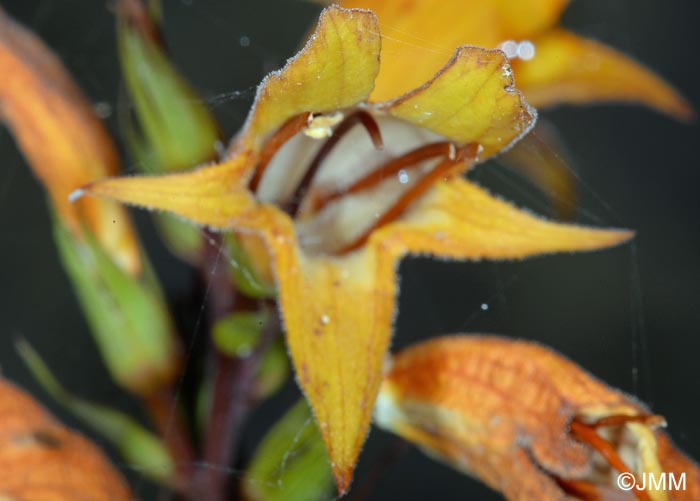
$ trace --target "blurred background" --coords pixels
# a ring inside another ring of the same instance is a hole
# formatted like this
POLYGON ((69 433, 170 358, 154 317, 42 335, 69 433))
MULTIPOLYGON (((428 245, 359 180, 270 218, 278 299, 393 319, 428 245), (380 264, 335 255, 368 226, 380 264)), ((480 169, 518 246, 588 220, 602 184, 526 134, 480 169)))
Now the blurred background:
MULTIPOLYGON (((401 298, 393 346, 397 349, 434 334, 462 332, 494 333, 536 341, 551 346, 611 385, 637 396, 667 418, 674 441, 691 456, 700 458, 700 377, 697 371, 700 348, 700 227, 700 167, 697 157, 700 135, 699 123, 683 124, 640 107, 602 105, 588 108, 566 107, 542 114, 557 126, 572 158, 579 198, 578 223, 636 229, 636 240, 619 248, 595 253, 542 257, 520 262, 451 263, 412 258, 401 264, 401 298)), ((13 339, 23 335, 39 350, 66 386, 79 395, 140 415, 137 404, 110 383, 57 257, 43 195, 6 130, 0 128, 0 319, 0 366, 2 373, 31 391, 69 425, 84 430, 78 422, 55 405, 32 380, 14 352, 13 339)), ((321 7, 310 2, 287 0, 168 0, 164 3, 166 39, 175 62, 215 111, 228 137, 240 127, 254 96, 255 86, 267 72, 280 67, 295 51, 321 7)), ((580 33, 604 41, 646 63, 678 88, 698 111, 699 102, 697 53, 700 46, 700 4, 692 0, 581 0, 572 2, 562 23, 580 33)), ((106 0, 3 0, 2 7, 41 36, 55 50, 116 133, 115 117, 120 79, 115 50, 114 19, 106 0)), ((378 481, 371 499, 502 499, 484 487, 410 448, 378 481)), ((186 337, 198 336, 194 326, 202 304, 195 271, 175 260, 160 243, 148 218, 135 212, 151 256, 186 337)), ((469 176, 509 200, 543 215, 553 216, 547 199, 518 175, 492 161, 479 167, 469 176)), ((292 382, 277 397, 259 407, 245 434, 248 454, 269 425, 298 397, 292 382)), ((356 478, 358 485, 394 437, 374 429, 365 447, 356 478)), ((155 498, 154 491, 131 469, 113 456, 143 499, 155 498)), ((124 158, 125 172, 135 171, 124 158)))

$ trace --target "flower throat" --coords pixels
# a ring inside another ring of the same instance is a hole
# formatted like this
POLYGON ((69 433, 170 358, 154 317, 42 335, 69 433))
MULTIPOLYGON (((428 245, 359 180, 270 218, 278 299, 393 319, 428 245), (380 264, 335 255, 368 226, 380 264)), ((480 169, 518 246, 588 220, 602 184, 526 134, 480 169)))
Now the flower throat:
POLYGON ((438 181, 461 173, 465 164, 472 165, 477 159, 480 148, 478 144, 472 143, 459 147, 448 141, 434 141, 414 148, 379 165, 341 189, 318 187, 318 174, 325 160, 347 134, 358 124, 365 129, 376 151, 383 150, 384 142, 378 121, 368 111, 359 109, 337 120, 333 116, 315 115, 308 111, 295 116, 285 122, 267 141, 262 148, 259 161, 249 182, 249 187, 253 194, 257 192, 267 169, 274 157, 285 144, 301 132, 313 138, 327 138, 309 163, 288 202, 281 204, 281 208, 295 220, 314 216, 331 204, 346 196, 355 195, 375 187, 380 183, 409 169, 416 168, 426 161, 439 160, 437 164, 414 184, 403 191, 397 199, 376 217, 375 221, 360 234, 333 253, 341 255, 360 248, 366 243, 373 231, 398 219, 412 203, 438 181))

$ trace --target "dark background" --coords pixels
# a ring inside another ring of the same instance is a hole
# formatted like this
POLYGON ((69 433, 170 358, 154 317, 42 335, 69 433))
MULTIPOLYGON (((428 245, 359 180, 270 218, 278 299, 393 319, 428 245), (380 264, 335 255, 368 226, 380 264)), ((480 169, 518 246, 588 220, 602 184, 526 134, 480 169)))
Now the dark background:
MULTIPOLYGON (((574 160, 581 207, 577 221, 589 224, 626 227, 637 230, 636 240, 626 246, 601 252, 536 258, 523 262, 456 264, 409 258, 401 265, 402 285, 395 348, 441 332, 486 332, 537 340, 558 350, 609 383, 642 398, 667 418, 675 441, 690 455, 700 458, 700 395, 697 357, 700 350, 697 301, 700 296, 700 248, 697 150, 700 129, 697 124, 684 125, 641 107, 605 106, 566 108, 544 114, 558 126, 574 160)), ((71 426, 86 429, 55 405, 32 381, 12 349, 15 336, 26 336, 45 357, 62 381, 75 393, 138 414, 138 405, 109 382, 60 265, 50 233, 44 197, 6 130, 0 129, 0 319, 0 365, 3 375, 21 383, 71 426)), ((292 55, 320 7, 303 1, 198 0, 165 1, 167 40, 176 63, 214 108, 228 136, 241 125, 260 79, 292 55), (248 37, 250 45, 241 44, 241 37, 248 37)), ((619 48, 648 64, 680 89, 697 110, 700 99, 698 88, 699 8, 696 0, 588 0, 573 2, 563 20, 567 26, 619 48)), ((3 0, 3 8, 34 30, 57 51, 93 101, 115 107, 119 80, 114 44, 113 18, 104 1, 84 0, 3 0)), ((373 499, 501 499, 487 489, 412 449, 391 469, 377 486, 373 499)), ((186 305, 196 283, 192 272, 167 254, 154 235, 148 219, 139 214, 142 233, 171 301, 186 305)), ((491 163, 478 169, 472 177, 504 196, 547 216, 548 202, 520 177, 491 163)), ((296 396, 292 385, 258 411, 246 436, 249 451, 264 430, 296 396)), ((374 429, 360 463, 360 478, 391 437, 374 429)), ((115 458, 145 500, 153 497, 153 491, 129 467, 115 458)))

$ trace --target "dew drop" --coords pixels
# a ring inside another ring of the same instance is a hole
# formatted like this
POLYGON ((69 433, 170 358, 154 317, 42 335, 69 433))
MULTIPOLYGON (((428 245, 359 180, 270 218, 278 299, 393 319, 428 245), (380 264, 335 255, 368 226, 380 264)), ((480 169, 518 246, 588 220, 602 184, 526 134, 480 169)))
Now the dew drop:
POLYGON ((508 40, 501 43, 499 47, 506 55, 510 59, 516 57, 518 53, 518 43, 513 40, 508 40))
POLYGON ((330 322, 330 318, 329 316, 324 314, 321 318, 321 323, 325 325, 329 324, 330 322))
POLYGON ((242 47, 249 47, 251 42, 249 37, 245 35, 244 35, 240 37, 239 41, 239 45, 242 47))
POLYGON ((399 181, 401 184, 405 184, 409 182, 410 178, 406 170, 403 169, 398 172, 398 177, 399 181))
POLYGON ((481 310, 486 311, 489 309, 489 305, 486 303, 482 303, 481 306, 481 310))
POLYGON ((531 41, 527 40, 518 44, 517 49, 517 54, 520 59, 525 61, 530 60, 535 56, 535 45, 531 41))

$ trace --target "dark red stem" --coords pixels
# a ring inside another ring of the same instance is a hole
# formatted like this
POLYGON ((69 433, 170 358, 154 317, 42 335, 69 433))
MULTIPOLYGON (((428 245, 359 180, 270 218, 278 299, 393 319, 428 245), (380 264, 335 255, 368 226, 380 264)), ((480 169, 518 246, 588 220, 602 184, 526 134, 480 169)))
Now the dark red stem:
MULTIPOLYGON (((204 501, 223 501, 237 498, 239 489, 229 492, 230 468, 235 464, 242 430, 247 416, 254 402, 254 388, 262 356, 280 331, 279 322, 275 314, 264 328, 259 344, 247 357, 232 357, 219 352, 212 346, 213 391, 212 402, 203 445, 203 463, 196 473, 195 483, 197 492, 193 498, 204 501)), ((235 291, 231 282, 228 267, 225 262, 219 262, 222 242, 218 235, 210 234, 207 256, 204 271, 209 282, 210 299, 209 308, 210 325, 234 311, 247 311, 257 308, 257 303, 235 291)), ((275 308, 269 308, 275 313, 275 308)))

